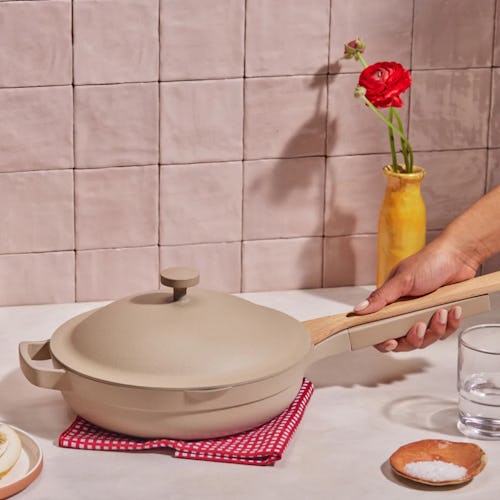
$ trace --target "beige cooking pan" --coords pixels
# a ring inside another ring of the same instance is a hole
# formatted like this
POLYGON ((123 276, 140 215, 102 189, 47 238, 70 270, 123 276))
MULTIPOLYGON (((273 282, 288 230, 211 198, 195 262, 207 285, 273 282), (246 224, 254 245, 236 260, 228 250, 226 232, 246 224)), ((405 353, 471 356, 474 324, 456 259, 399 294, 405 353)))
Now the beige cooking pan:
POLYGON ((76 413, 99 426, 119 432, 142 437, 167 437, 181 439, 199 439, 227 435, 253 428, 273 418, 287 407, 297 395, 307 366, 324 357, 373 345, 388 339, 403 336, 416 321, 428 321, 437 307, 461 304, 465 317, 489 310, 489 293, 500 290, 500 272, 444 287, 424 297, 397 302, 376 313, 364 316, 338 314, 302 322, 275 310, 254 304, 236 296, 194 288, 186 290, 198 283, 198 274, 186 268, 173 268, 162 272, 161 283, 173 288, 173 293, 164 290, 126 298, 73 318, 58 328, 49 340, 38 342, 21 342, 19 348, 21 369, 28 380, 36 386, 60 390, 64 398, 76 413))

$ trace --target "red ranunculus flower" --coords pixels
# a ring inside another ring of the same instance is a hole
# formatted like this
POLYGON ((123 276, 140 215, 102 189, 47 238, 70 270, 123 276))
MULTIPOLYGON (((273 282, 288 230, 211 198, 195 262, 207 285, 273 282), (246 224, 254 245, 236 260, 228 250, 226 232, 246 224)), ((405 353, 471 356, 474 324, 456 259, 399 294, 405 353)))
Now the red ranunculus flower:
POLYGON ((364 68, 360 76, 358 84, 353 95, 363 101, 388 127, 392 161, 392 168, 395 173, 402 170, 398 164, 394 138, 396 133, 399 137, 401 145, 401 153, 404 159, 404 173, 413 173, 413 151, 407 137, 404 132, 403 123, 396 108, 402 107, 403 103, 399 95, 411 86, 411 73, 400 64, 395 62, 378 62, 369 66, 363 56, 366 46, 364 42, 359 37, 344 45, 344 59, 354 59, 360 62, 364 68), (390 108, 387 116, 377 108, 390 108))
POLYGON ((366 97, 376 108, 398 107, 402 107, 403 103, 399 95, 405 91, 411 86, 411 73, 400 64, 395 62, 378 62, 365 68, 360 75, 358 84, 366 89, 366 97))

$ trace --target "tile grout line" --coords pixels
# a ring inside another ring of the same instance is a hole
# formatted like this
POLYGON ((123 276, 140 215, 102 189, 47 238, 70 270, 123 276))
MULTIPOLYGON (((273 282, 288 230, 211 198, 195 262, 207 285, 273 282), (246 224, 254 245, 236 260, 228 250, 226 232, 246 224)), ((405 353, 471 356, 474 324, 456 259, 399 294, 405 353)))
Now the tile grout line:
POLYGON ((330 0, 329 6, 328 31, 327 64, 327 69, 328 71, 325 78, 326 93, 325 124, 324 150, 325 154, 324 156, 323 187, 323 221, 322 234, 321 257, 321 287, 325 287, 326 279, 326 228, 327 206, 327 179, 328 139, 329 105, 330 76, 329 76, 331 52, 332 36, 332 16, 333 8, 332 4, 333 0, 330 0))
MULTIPOLYGON (((489 146, 470 146, 472 147, 443 149, 415 149, 414 152, 436 154, 488 150, 500 150, 500 146, 493 147, 489 146)), ((66 170, 73 170, 73 167, 61 167, 59 168, 40 168, 21 170, 7 170, 0 172, 0 176, 5 175, 19 174, 41 172, 54 172, 66 170)), ((316 155, 277 157, 264 157, 244 160, 250 162, 257 162, 275 160, 297 160, 313 158, 325 158, 323 154, 316 155)), ((153 163, 149 163, 129 165, 111 165, 95 167, 86 167, 85 170, 91 171, 95 171, 111 169, 121 169, 134 168, 158 165, 158 163, 153 163)), ((388 152, 348 153, 326 155, 326 158, 339 158, 353 157, 374 156, 385 156, 388 152)), ((163 165, 170 166, 199 165, 217 163, 233 163, 243 161, 241 159, 225 160, 202 161, 183 163, 167 163, 163 165)))
MULTIPOLYGON (((412 0, 412 19, 410 31, 410 73, 413 74, 414 56, 414 42, 415 20, 415 0, 412 0)), ((411 145, 411 132, 410 125, 412 121, 411 118, 412 92, 413 89, 410 89, 408 96, 408 111, 406 127, 407 132, 407 136, 411 145)))
MULTIPOLYGON (((329 71, 324 73, 307 73, 279 74, 261 75, 249 76, 245 75, 245 79, 252 80, 301 78, 305 77, 316 76, 358 75, 360 72, 350 71, 329 72, 329 71)), ((488 70, 495 65, 488 65, 486 66, 469 66, 418 68, 413 68, 411 72, 420 72, 424 73, 441 71, 445 72, 458 71, 465 71, 488 70)), ((141 85, 151 83, 155 83, 159 80, 137 80, 133 81, 99 82, 93 83, 77 83, 81 87, 96 87, 126 85, 141 85)), ((241 76, 232 76, 228 77, 219 77, 191 79, 165 80, 165 83, 186 83, 239 80, 241 76)), ((1 90, 32 89, 70 86, 65 83, 55 83, 53 84, 31 85, 18 85, 12 86, 8 85, 1 87, 1 90)))
POLYGON ((78 286, 77 279, 77 239, 76 192, 76 137, 75 114, 75 55, 74 32, 74 3, 72 0, 71 5, 71 50, 72 58, 71 63, 72 79, 71 83, 72 95, 72 132, 73 174, 73 254, 74 258, 73 281, 74 302, 77 303, 77 290, 78 286))
POLYGON ((487 155, 486 164, 486 170, 484 182, 484 188, 483 193, 486 194, 488 187, 488 180, 490 171, 489 152, 491 149, 491 136, 490 132, 494 94, 493 90, 495 66, 494 67, 495 57, 495 41, 498 28, 496 22, 497 16, 498 0, 494 2, 493 21, 493 27, 491 51, 490 82, 489 80, 489 105, 487 119, 487 124, 486 151, 487 155))
MULTIPOLYGON (((490 132, 492 112, 493 102, 494 97, 493 90, 495 67, 495 43, 498 26, 496 22, 497 18, 498 0, 494 1, 493 14, 493 27, 491 47, 490 75, 489 82, 489 102, 486 126, 486 165, 483 189, 483 195, 488 192, 488 181, 490 174, 491 165, 490 164, 491 136, 490 132)), ((483 262, 479 269, 479 273, 483 274, 485 270, 485 266, 483 262)))
POLYGON ((246 100, 246 62, 247 28, 247 10, 248 0, 245 0, 244 5, 243 34, 243 67, 242 90, 243 94, 242 99, 242 160, 241 177, 242 181, 241 192, 241 229, 240 252, 240 268, 239 291, 243 292, 244 278, 243 280, 244 268, 243 264, 244 256, 244 211, 245 189, 245 172, 246 168, 245 147, 245 122, 246 100))
POLYGON ((157 211, 157 221, 158 225, 157 234, 157 257, 158 271, 156 279, 159 287, 160 285, 160 281, 159 274, 161 270, 161 247, 160 242, 161 226, 160 222, 161 214, 161 159, 160 155, 161 151, 161 73, 160 75, 161 67, 161 25, 162 1, 158 0, 158 23, 157 27, 158 31, 158 64, 157 68, 158 72, 158 90, 157 95, 158 99, 157 104, 158 108, 158 126, 157 130, 158 136, 158 157, 157 155, 158 165, 157 179, 158 181, 157 194, 158 198, 157 211))

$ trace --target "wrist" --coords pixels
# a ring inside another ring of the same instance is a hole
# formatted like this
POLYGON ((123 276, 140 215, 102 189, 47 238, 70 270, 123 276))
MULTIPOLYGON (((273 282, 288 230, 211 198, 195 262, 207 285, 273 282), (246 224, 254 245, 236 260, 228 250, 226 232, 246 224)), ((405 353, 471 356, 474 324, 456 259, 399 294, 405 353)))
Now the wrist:
POLYGON ((434 242, 439 253, 449 259, 455 269, 459 270, 466 268, 476 273, 481 264, 490 256, 488 250, 482 242, 464 237, 460 237, 461 234, 467 234, 456 228, 449 226, 438 236, 434 242))

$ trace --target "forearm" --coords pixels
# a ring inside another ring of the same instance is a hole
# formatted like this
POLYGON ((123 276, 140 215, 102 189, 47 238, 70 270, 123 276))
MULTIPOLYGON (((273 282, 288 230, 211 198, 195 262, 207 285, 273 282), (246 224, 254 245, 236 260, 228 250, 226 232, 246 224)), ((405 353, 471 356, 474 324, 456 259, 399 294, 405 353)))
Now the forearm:
POLYGON ((500 251, 500 186, 490 191, 449 224, 439 237, 440 243, 449 246, 455 252, 464 263, 476 269, 487 259, 500 251))
MULTIPOLYGON (((444 285, 460 282, 474 277, 480 265, 491 256, 500 251, 500 186, 488 193, 457 217, 431 242, 418 252, 405 259, 394 268, 385 283, 371 293, 369 297, 354 308, 356 314, 368 314, 379 310, 386 305, 395 301, 401 297, 420 296, 431 292, 444 285)), ((381 351, 405 351, 428 346, 437 340, 446 338, 459 327, 462 311, 460 306, 455 306, 448 311, 444 308, 437 311, 428 324, 417 322, 403 338, 389 340, 375 346, 381 351)))

